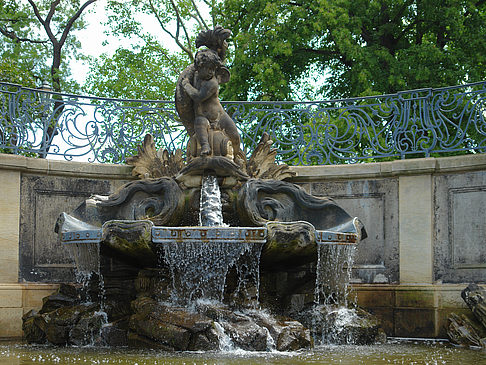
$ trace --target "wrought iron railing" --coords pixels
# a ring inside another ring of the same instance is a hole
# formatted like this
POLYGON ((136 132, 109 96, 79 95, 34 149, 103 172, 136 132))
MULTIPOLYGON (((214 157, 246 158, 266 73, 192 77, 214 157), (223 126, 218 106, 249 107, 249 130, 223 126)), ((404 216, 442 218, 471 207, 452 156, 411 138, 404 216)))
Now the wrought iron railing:
MULTIPOLYGON (((278 160, 294 165, 351 163, 401 158, 486 152, 486 86, 486 82, 436 89, 420 89, 379 96, 312 102, 223 102, 224 106, 238 126, 247 153, 252 152, 264 131, 269 133, 278 151, 278 160)), ((147 132, 152 134, 158 146, 171 150, 185 146, 187 137, 175 111, 174 103, 170 101, 112 99, 55 93, 0 82, 0 152, 96 162, 121 162, 133 154, 147 132)))

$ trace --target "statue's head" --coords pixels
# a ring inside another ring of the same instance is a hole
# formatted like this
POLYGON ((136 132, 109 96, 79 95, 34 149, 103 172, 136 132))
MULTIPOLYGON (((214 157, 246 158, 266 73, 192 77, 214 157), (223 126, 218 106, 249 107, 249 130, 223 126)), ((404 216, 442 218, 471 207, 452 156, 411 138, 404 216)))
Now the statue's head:
POLYGON ((229 72, 222 62, 217 52, 210 49, 205 49, 197 52, 195 56, 194 63, 195 68, 198 72, 200 78, 203 79, 208 80, 215 76, 217 76, 219 80, 219 83, 224 83, 229 81, 229 72))

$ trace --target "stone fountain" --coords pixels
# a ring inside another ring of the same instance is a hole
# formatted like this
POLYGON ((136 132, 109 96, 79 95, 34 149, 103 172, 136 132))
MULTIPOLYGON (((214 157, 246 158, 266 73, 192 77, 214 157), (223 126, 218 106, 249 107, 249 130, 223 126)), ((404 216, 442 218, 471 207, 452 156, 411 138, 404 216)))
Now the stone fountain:
MULTIPOLYGON (((213 30, 201 32, 196 41, 197 47, 207 46, 196 54, 194 63, 183 71, 177 83, 176 108, 189 137, 184 159, 182 150, 172 152, 156 150, 152 135, 147 135, 135 156, 128 159, 138 180, 127 183, 111 196, 92 196, 71 213, 61 213, 56 226, 62 245, 70 249, 76 264, 79 281, 78 285, 62 285, 57 293, 46 298, 42 310, 24 315, 24 333, 29 342, 48 342, 61 345, 125 345, 173 350, 221 350, 237 348, 260 351, 271 350, 288 351, 311 347, 314 339, 320 340, 332 333, 326 329, 344 321, 342 307, 347 301, 346 283, 352 264, 350 258, 355 246, 367 234, 358 219, 350 216, 331 199, 313 197, 298 186, 285 181, 295 175, 287 166, 275 163, 276 152, 269 137, 266 133, 248 160, 243 152, 240 139, 231 117, 223 109, 218 98, 219 84, 229 81, 229 72, 224 63, 229 30, 218 27, 213 30)), ((354 311, 355 321, 333 338, 343 342, 372 343, 379 335, 379 323, 368 314, 354 311)))

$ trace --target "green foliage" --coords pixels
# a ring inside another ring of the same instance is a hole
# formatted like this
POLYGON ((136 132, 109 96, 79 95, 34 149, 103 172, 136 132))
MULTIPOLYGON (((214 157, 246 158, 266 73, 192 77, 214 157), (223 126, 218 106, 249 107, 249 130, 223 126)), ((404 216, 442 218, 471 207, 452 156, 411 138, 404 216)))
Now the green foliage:
POLYGON ((0 5, 0 51, 1 55, 0 68, 0 80, 19 84, 29 87, 34 87, 46 82, 56 87, 57 91, 67 91, 72 92, 78 90, 78 85, 69 79, 70 75, 69 59, 73 58, 82 59, 83 55, 79 53, 80 43, 73 33, 85 27, 84 21, 77 15, 82 6, 88 2, 78 0, 53 2, 46 0, 42 0, 29 2, 21 0, 1 0, 0 5), (58 46, 59 55, 55 53, 58 46))
POLYGON ((85 91, 98 96, 118 98, 160 99, 172 100, 178 76, 193 60, 195 51, 194 41, 197 34, 202 30, 211 26, 211 21, 205 18, 202 11, 206 4, 189 0, 137 0, 125 1, 109 0, 106 9, 108 13, 108 33, 127 41, 127 45, 122 46, 112 55, 102 55, 99 59, 91 61, 90 73, 86 81, 85 91), (151 33, 145 25, 149 22, 156 25, 157 31, 153 32, 154 26, 150 27, 151 33))
POLYGON ((105 54, 98 58, 91 61, 90 72, 86 81, 85 91, 93 95, 114 98, 144 99, 151 100, 173 100, 178 73, 187 66, 188 61, 177 55, 171 55, 155 43, 149 43, 137 50, 132 50, 120 48, 110 57, 105 54))
POLYGON ((486 75, 486 2, 478 0, 474 1, 396 0, 224 0, 219 13, 223 25, 233 30, 234 49, 231 81, 224 91, 225 99, 244 99, 267 100, 292 99, 297 91, 333 98, 392 93, 402 90, 429 87, 439 87, 483 80, 486 75), (317 67, 326 78, 325 85, 316 85, 311 80, 303 81, 302 76, 311 67, 317 67))

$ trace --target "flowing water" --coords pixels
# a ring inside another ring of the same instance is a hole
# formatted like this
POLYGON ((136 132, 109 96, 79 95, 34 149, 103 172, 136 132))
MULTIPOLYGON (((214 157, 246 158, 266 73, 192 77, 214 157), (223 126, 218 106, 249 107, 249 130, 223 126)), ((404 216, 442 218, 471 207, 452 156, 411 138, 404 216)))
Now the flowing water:
POLYGON ((355 245, 334 245, 322 244, 318 246, 318 259, 316 267, 316 280, 314 297, 315 307, 312 313, 313 319, 312 331, 315 342, 321 344, 334 344, 339 343, 352 344, 357 342, 354 336, 354 331, 350 330, 354 324, 358 325, 359 321, 358 315, 355 309, 356 304, 354 300, 350 300, 350 286, 349 284, 352 272, 352 266, 354 261, 355 245))
POLYGON ((318 247, 318 259, 316 267, 316 280, 314 300, 316 304, 329 305, 335 305, 345 307, 349 307, 349 284, 354 257, 355 249, 355 245, 320 244, 318 247))
POLYGON ((240 296, 251 287, 258 288, 259 280, 259 264, 261 244, 252 242, 237 242, 229 238, 225 240, 220 238, 225 234, 224 229, 225 225, 223 219, 219 185, 216 176, 208 175, 203 177, 200 201, 200 227, 209 227, 204 235, 211 236, 209 230, 213 230, 219 238, 214 240, 175 240, 169 243, 164 243, 160 254, 159 261, 167 265, 170 269, 172 277, 172 296, 171 300, 175 303, 185 305, 201 298, 212 300, 222 301, 227 277, 229 270, 234 267, 238 279, 236 291, 240 296))
POLYGON ((344 365, 367 364, 371 365, 392 364, 428 364, 432 365, 443 364, 473 364, 477 365, 486 364, 486 352, 461 348, 455 348, 445 343, 433 342, 421 343, 415 342, 391 341, 385 345, 363 346, 322 346, 310 351, 285 353, 277 352, 248 352, 237 350, 222 352, 188 353, 168 353, 151 350, 136 350, 109 348, 94 348, 90 347, 76 348, 33 346, 0 343, 0 365, 67 364, 109 364, 154 365, 181 365, 185 364, 210 365, 214 364, 225 365, 276 364, 292 365, 309 364, 337 364, 344 365))
POLYGON ((224 226, 222 213, 221 196, 218 182, 216 177, 212 175, 204 175, 202 182, 200 200, 200 204, 199 225, 211 227, 216 226, 224 226))
MULTIPOLYGON (((173 242, 163 245, 163 259, 166 265, 170 268, 172 277, 172 302, 180 304, 187 304, 199 298, 222 301, 228 272, 231 267, 236 267, 236 271, 241 274, 242 280, 249 276, 246 271, 258 272, 258 267, 244 263, 244 259, 248 257, 259 258, 253 255, 255 244, 242 242, 238 243, 216 242, 189 241, 187 242, 173 242)), ((255 278, 259 274, 253 274, 255 278)))

